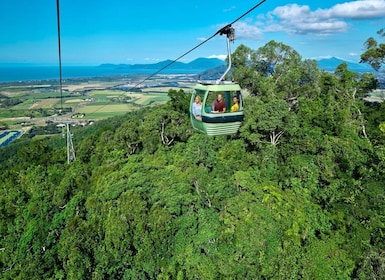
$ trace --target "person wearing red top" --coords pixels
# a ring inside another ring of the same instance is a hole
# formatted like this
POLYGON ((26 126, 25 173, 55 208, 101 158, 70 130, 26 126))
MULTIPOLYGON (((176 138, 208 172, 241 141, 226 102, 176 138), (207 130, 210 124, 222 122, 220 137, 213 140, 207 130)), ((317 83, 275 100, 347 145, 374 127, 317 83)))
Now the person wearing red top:
POLYGON ((218 94, 216 99, 213 104, 213 111, 217 113, 225 113, 226 111, 226 105, 223 99, 222 94, 218 94))

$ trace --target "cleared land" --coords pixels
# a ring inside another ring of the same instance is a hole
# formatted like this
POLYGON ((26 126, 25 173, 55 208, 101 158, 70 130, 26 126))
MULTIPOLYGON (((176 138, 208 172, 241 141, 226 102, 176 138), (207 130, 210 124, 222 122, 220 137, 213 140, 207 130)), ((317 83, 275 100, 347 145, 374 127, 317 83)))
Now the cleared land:
POLYGON ((136 81, 133 77, 128 80, 110 80, 94 78, 86 81, 82 80, 66 80, 62 87, 61 92, 56 80, 50 84, 45 81, 43 85, 38 82, 31 84, 30 82, 10 84, 0 84, 0 124, 9 126, 12 129, 17 129, 25 125, 26 122, 33 125, 43 125, 48 121, 59 122, 64 120, 81 121, 96 120, 124 114, 131 111, 139 109, 146 106, 155 106, 163 104, 169 100, 167 93, 171 89, 179 90, 181 88, 187 92, 191 91, 194 83, 190 81, 184 81, 179 78, 178 83, 174 86, 169 86, 170 79, 166 78, 157 78, 141 85, 140 88, 131 88, 139 82, 142 77, 138 76, 136 81))
MULTIPOLYGON (((58 124, 69 121, 83 125, 102 119, 125 114, 147 106, 157 106, 168 101, 168 90, 173 89, 177 90, 183 89, 186 93, 192 91, 194 84, 190 79, 182 80, 179 75, 176 79, 175 86, 170 86, 170 77, 164 76, 141 84, 139 88, 134 87, 143 80, 143 76, 138 75, 136 78, 124 79, 95 78, 86 80, 78 79, 65 80, 60 91, 58 81, 46 82, 32 82, 0 83, 0 145, 6 145, 33 127, 36 132, 36 127, 41 127, 45 132, 45 127, 49 125, 54 127, 58 124)), ((45 135, 36 135, 41 138, 45 135)))

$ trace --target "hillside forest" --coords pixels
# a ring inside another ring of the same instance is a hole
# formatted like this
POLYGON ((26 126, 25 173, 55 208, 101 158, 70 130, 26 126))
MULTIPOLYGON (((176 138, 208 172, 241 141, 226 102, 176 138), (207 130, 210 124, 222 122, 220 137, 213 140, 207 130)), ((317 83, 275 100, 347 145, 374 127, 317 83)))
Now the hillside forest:
MULTIPOLYGON (((361 97, 378 86, 375 74, 351 72, 343 62, 333 73, 321 71, 314 60, 303 59, 294 49, 282 43, 271 41, 255 51, 241 44, 233 53, 232 78, 240 83, 246 94, 244 100, 245 120, 236 135, 209 137, 191 129, 188 110, 191 92, 170 89, 168 104, 139 110, 98 122, 86 128, 73 128, 76 159, 67 164, 65 139, 59 136, 36 140, 23 138, 1 149, 0 184, 0 279, 384 279, 385 271, 385 105, 380 103, 365 103, 361 97)), ((362 56, 362 62, 381 61, 381 56, 362 56)), ((374 52, 384 45, 367 44, 367 51, 374 52)))

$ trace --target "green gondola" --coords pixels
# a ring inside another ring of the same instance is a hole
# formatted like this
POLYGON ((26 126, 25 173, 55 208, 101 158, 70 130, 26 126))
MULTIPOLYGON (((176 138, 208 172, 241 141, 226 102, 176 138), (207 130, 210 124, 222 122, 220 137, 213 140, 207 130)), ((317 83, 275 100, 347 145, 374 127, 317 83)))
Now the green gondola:
POLYGON ((238 131, 241 124, 244 118, 243 103, 240 85, 234 83, 208 84, 200 83, 195 86, 191 99, 190 106, 190 117, 193 128, 210 136, 234 134, 238 131), (220 113, 213 111, 213 103, 219 94, 221 94, 226 105, 226 112, 220 113), (201 120, 195 118, 192 107, 196 96, 200 97, 202 102, 201 111, 201 120), (238 110, 235 112, 231 112, 232 103, 235 96, 238 100, 238 110))
POLYGON ((243 101, 241 91, 241 87, 236 83, 228 81, 222 81, 231 68, 231 62, 230 41, 234 41, 234 29, 229 25, 222 29, 220 34, 227 34, 228 66, 225 72, 219 80, 215 81, 198 83, 195 87, 191 98, 190 107, 190 119, 193 128, 210 136, 236 134, 244 118, 243 101), (226 108, 222 111, 216 111, 214 107, 214 102, 220 94, 224 103, 221 107, 226 108), (193 103, 198 96, 201 102, 199 106, 199 110, 193 107, 198 105, 193 103), (237 107, 234 111, 233 102, 237 102, 237 107))

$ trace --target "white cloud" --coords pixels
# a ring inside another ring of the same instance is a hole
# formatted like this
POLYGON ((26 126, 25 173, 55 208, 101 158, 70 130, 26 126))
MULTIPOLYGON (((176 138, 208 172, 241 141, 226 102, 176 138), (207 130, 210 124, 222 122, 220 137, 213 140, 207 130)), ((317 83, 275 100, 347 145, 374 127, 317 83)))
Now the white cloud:
POLYGON ((360 54, 352 52, 351 53, 350 51, 349 56, 354 57, 360 56, 360 54))
POLYGON ((358 0, 360 1, 347 2, 333 6, 329 11, 331 17, 337 17, 351 19, 370 19, 381 18, 385 16, 385 0, 358 0))
POLYGON ((342 60, 347 60, 343 58, 338 56, 329 55, 325 55, 323 56, 318 56, 310 58, 311 59, 318 60, 327 59, 336 58, 342 60))
POLYGON ((166 59, 155 58, 151 58, 147 57, 143 59, 145 60, 143 61, 152 62, 157 62, 165 60, 166 59))
POLYGON ((312 11, 309 6, 305 5, 292 4, 278 7, 268 14, 265 26, 263 30, 265 31, 276 32, 283 31, 292 34, 310 34, 318 36, 327 35, 338 33, 346 33, 350 27, 346 20, 376 19, 385 17, 385 0, 357 0, 359 1, 354 1, 337 4, 328 9, 319 9, 312 11))
POLYGON ((217 59, 225 60, 227 57, 227 55, 225 54, 214 55, 216 54, 212 55, 211 55, 207 58, 219 58, 217 59))
POLYGON ((254 25, 244 22, 239 22, 234 24, 235 34, 235 38, 238 39, 258 40, 258 41, 263 39, 263 34, 262 30, 254 25))
POLYGON ((348 24, 344 21, 337 18, 328 17, 326 12, 320 9, 313 12, 310 10, 309 6, 300 6, 296 4, 289 5, 278 7, 270 14, 273 21, 271 25, 267 27, 267 30, 272 31, 285 31, 291 34, 303 34, 326 35, 345 32, 348 30, 348 24))
POLYGON ((328 55, 326 56, 322 56, 312 57, 311 59, 319 60, 322 59, 329 59, 333 57, 333 56, 328 55))

